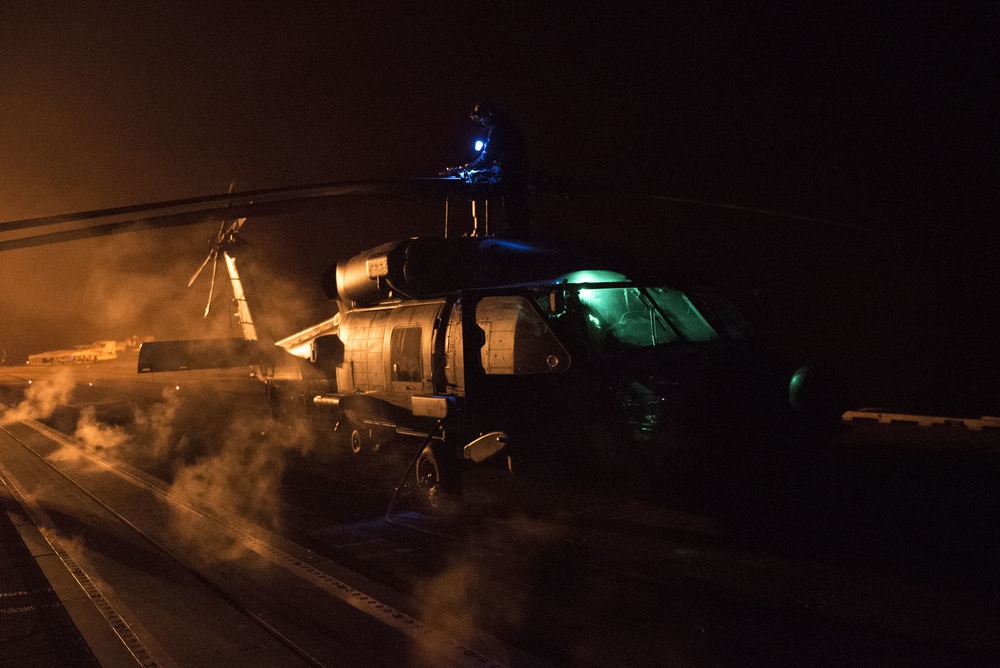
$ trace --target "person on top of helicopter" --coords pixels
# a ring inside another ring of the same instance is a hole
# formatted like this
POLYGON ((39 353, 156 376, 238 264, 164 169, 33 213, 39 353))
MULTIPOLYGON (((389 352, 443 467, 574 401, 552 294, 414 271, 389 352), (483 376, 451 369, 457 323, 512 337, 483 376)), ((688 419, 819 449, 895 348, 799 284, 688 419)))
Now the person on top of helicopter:
POLYGON ((478 157, 465 165, 445 170, 442 176, 460 176, 472 183, 488 183, 495 186, 495 192, 500 195, 507 220, 507 227, 500 235, 521 237, 530 236, 531 223, 527 205, 528 183, 528 170, 523 138, 516 124, 506 113, 490 102, 481 102, 475 105, 470 115, 471 119, 485 128, 487 132, 478 157))

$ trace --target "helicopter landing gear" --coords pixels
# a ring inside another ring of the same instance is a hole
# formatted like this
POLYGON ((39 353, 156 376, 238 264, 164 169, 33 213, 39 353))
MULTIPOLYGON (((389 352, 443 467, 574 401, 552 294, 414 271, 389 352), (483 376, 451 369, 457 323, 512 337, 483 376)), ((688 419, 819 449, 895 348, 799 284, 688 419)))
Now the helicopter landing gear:
POLYGON ((349 447, 354 455, 361 455, 364 449, 364 440, 360 431, 358 428, 352 428, 349 437, 349 447))
POLYGON ((458 495, 461 490, 461 477, 458 463, 454 456, 449 456, 442 443, 432 443, 424 447, 415 464, 415 471, 417 487, 421 496, 429 507, 433 509, 438 509, 447 504, 448 500, 458 495))
POLYGON ((337 432, 342 431, 347 434, 347 444, 352 454, 356 456, 362 456, 366 454, 377 454, 381 448, 381 441, 380 434, 368 426, 355 424, 351 422, 345 422, 338 427, 337 432))

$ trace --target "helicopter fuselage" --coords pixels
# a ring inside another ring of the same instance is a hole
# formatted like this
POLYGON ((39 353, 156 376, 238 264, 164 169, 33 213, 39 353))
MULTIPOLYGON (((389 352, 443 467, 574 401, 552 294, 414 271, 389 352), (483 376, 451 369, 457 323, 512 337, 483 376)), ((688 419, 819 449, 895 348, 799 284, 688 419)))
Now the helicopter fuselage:
MULTIPOLYGON (((587 265, 543 279, 503 282, 505 277, 532 275, 509 269, 501 255, 482 262, 492 240, 460 241, 481 256, 471 263, 463 252, 459 262, 441 265, 455 277, 423 277, 416 268, 425 266, 419 239, 379 248, 336 266, 337 298, 352 305, 342 313, 335 336, 343 347, 335 362, 335 389, 313 397, 313 404, 342 412, 358 448, 369 448, 397 434, 422 436, 444 444, 441 456, 463 460, 462 447, 483 433, 503 432, 508 456, 521 461, 596 455, 661 465, 709 434, 760 432, 788 418, 787 376, 782 365, 759 344, 733 306, 714 290, 632 281, 624 274, 587 265), (465 286, 433 292, 451 280, 465 286), (433 280, 437 282, 430 290, 420 288, 433 280)), ((434 241, 433 253, 438 255, 445 246, 434 241)))
MULTIPOLYGON (((589 256, 543 244, 491 238, 418 238, 389 243, 331 267, 322 280, 328 295, 341 306, 337 316, 271 345, 219 345, 229 362, 250 356, 274 403, 299 398, 310 408, 332 412, 356 453, 371 452, 400 435, 424 438, 438 478, 441 472, 504 450, 510 464, 597 459, 655 471, 704 456, 697 448, 711 440, 771 438, 793 421, 788 395, 789 370, 760 343, 736 309, 717 290, 657 280, 636 280, 589 256), (489 448, 476 441, 485 434, 497 434, 489 448)), ((168 352, 180 358, 193 350, 189 341, 177 352, 168 341, 140 356, 140 370, 157 370, 168 352)), ((209 350, 202 365, 220 351, 209 350)))

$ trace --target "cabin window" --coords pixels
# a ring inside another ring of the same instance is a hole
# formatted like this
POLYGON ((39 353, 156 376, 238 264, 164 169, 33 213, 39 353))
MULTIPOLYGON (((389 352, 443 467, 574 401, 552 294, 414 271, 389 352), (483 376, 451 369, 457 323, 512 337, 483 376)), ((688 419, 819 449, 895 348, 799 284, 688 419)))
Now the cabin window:
POLYGON ((485 334, 485 342, 481 349, 481 364, 487 374, 538 374, 564 371, 570 364, 570 355, 527 298, 516 296, 484 297, 476 306, 476 322, 485 334))
POLYGON ((390 340, 390 359, 392 380, 402 382, 421 382, 423 376, 421 358, 421 335, 422 331, 420 327, 398 327, 392 330, 390 340))

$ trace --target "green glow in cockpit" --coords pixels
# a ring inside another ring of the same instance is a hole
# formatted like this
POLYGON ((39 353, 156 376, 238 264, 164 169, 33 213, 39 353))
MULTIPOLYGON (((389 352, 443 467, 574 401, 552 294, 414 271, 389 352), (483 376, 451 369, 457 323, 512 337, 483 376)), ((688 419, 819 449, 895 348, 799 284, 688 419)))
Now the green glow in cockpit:
POLYGON ((627 277, 622 274, 616 272, 605 270, 586 270, 569 273, 562 277, 565 282, 571 284, 617 283, 628 281, 627 277))
MULTIPOLYGON (((709 341, 719 339, 717 334, 682 291, 668 288, 643 288, 609 281, 601 285, 579 289, 577 293, 587 321, 588 330, 595 341, 606 342, 609 338, 631 346, 646 347, 679 341, 709 341)), ((601 272, 614 277, 613 272, 601 272)))

